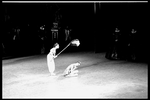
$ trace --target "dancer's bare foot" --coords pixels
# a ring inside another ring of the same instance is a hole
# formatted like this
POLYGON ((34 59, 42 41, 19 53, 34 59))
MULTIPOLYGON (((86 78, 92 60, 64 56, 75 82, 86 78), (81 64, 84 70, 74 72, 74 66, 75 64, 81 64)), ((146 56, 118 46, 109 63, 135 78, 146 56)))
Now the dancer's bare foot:
POLYGON ((54 73, 49 74, 52 76, 53 76, 57 75, 54 73))

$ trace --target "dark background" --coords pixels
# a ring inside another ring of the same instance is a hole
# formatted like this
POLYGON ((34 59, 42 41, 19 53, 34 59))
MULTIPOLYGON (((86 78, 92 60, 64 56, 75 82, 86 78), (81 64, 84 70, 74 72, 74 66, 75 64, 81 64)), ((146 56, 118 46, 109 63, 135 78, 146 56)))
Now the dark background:
MULTIPOLYGON (((78 38, 81 44, 78 48, 74 47, 69 47, 65 52, 87 51, 104 52, 108 50, 111 45, 112 39, 112 34, 115 30, 116 27, 118 27, 124 35, 128 34, 131 30, 133 28, 137 30, 136 45, 136 51, 140 56, 142 58, 146 57, 148 53, 147 51, 148 45, 147 33, 148 29, 148 3, 96 3, 96 8, 94 11, 94 3, 39 3, 33 4, 35 3, 16 3, 18 4, 12 3, 3 3, 2 5, 3 17, 2 21, 3 21, 2 30, 1 34, 3 47, 2 56, 5 57, 16 57, 23 56, 36 55, 41 54, 41 48, 43 44, 39 38, 37 34, 41 34, 47 38, 44 44, 46 49, 45 54, 49 53, 49 49, 54 45, 51 42, 51 32, 52 24, 55 19, 57 11, 59 10, 58 15, 62 16, 59 21, 60 21, 60 26, 62 31, 59 32, 59 37, 60 35, 63 39, 65 26, 68 25, 72 30, 71 35, 72 39, 78 38), (20 38, 13 40, 12 38, 15 33, 12 29, 19 26, 20 32, 20 38), (45 32, 44 34, 38 29, 42 25, 46 25, 45 32)), ((61 47, 60 50, 62 50, 68 42, 63 41, 58 41, 61 47)), ((129 40, 125 35, 124 40, 129 40)))

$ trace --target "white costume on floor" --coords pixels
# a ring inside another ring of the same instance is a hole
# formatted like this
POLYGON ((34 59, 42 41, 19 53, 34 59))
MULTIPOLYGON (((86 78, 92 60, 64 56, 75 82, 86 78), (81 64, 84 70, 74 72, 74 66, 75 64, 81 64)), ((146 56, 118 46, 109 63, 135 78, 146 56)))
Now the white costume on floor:
POLYGON ((74 63, 68 66, 65 70, 63 74, 65 76, 74 76, 78 75, 78 70, 75 70, 78 68, 76 67, 80 65, 80 63, 78 62, 76 63, 74 63))

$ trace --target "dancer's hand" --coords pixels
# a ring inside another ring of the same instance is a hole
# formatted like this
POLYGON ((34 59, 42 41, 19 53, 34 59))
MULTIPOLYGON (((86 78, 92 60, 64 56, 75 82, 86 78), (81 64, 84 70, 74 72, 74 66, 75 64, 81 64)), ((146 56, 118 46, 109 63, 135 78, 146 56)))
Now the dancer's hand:
POLYGON ((58 55, 54 56, 54 58, 58 57, 56 56, 58 55))

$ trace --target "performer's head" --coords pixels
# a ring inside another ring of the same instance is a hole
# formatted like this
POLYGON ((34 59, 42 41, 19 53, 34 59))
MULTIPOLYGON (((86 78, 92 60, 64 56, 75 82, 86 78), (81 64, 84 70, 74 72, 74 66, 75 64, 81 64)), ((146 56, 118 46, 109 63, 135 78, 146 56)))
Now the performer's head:
POLYGON ((54 48, 58 49, 59 48, 59 44, 57 43, 55 43, 54 46, 54 48))
POLYGON ((134 30, 133 28, 131 31, 132 34, 135 34, 136 32, 135 28, 134 30))
POLYGON ((79 60, 77 63, 78 66, 82 64, 81 63, 79 60))

